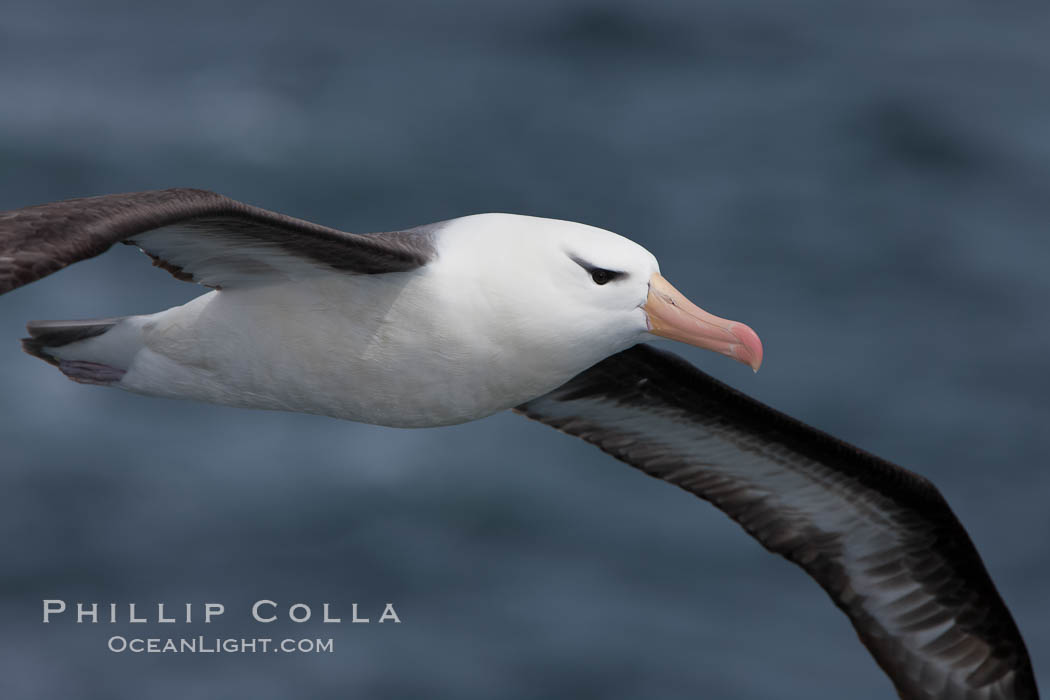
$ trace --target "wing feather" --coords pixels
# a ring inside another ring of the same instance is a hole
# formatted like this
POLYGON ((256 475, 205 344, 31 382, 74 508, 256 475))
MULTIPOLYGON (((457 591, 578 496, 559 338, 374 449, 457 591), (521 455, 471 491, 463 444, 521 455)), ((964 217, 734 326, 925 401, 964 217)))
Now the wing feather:
POLYGON ((927 480, 784 415, 720 383, 673 354, 638 345, 596 365, 559 388, 515 409, 527 416, 584 439, 621 460, 713 503, 768 548, 804 568, 847 615, 862 641, 905 699, 1028 699, 1038 697, 1033 674, 1023 639, 967 534, 937 489, 927 480))
POLYGON ((412 270, 425 264, 433 255, 433 240, 428 228, 367 235, 348 233, 239 202, 207 190, 177 188, 60 201, 0 213, 0 295, 41 278, 71 264, 101 254, 119 241, 138 245, 159 265, 180 279, 216 286, 246 284, 334 271, 358 274, 372 274, 412 270))

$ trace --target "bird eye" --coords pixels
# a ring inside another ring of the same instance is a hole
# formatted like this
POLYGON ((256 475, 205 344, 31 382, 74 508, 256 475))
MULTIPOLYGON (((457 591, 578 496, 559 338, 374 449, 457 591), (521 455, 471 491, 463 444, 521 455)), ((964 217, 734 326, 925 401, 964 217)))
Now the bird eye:
POLYGON ((613 280, 620 278, 625 277, 628 273, 600 268, 580 258, 570 254, 570 258, 586 271, 591 277, 595 284, 604 285, 613 280))

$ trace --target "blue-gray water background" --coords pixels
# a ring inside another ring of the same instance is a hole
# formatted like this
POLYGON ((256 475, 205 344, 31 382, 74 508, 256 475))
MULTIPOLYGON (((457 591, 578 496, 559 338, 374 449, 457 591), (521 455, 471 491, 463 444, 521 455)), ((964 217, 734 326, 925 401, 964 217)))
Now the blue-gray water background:
MULTIPOLYGON (((968 528, 1027 640, 1043 690, 1050 688, 1050 474, 1047 470, 1050 350, 1050 6, 1035 3, 696 2, 175 3, 6 2, 0 21, 0 210, 80 195, 191 185, 352 231, 388 230, 483 211, 507 211, 583 221, 628 235, 656 253, 667 277, 705 309, 752 324, 766 343, 766 364, 757 376, 719 356, 683 351, 697 365, 757 398, 933 479, 968 528)), ((553 431, 509 414, 446 430, 396 431, 321 418, 158 400, 73 383, 18 349, 25 320, 151 313, 199 294, 123 247, 0 299, 0 695, 5 698, 733 698, 887 698, 893 691, 841 614, 801 570, 767 553, 713 507, 553 431), (41 598, 109 602, 226 603, 223 624, 140 625, 139 635, 333 636, 334 655, 115 655, 104 649, 111 626, 40 624, 41 598), (260 598, 367 609, 395 602, 402 625, 251 625, 245 605, 260 598)))

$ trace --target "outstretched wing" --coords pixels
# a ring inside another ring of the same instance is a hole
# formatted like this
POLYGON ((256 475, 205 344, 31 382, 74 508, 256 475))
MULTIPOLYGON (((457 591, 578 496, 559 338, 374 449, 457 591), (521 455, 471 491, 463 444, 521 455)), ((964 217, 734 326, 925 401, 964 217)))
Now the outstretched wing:
POLYGON ((34 281, 71 264, 101 254, 119 241, 137 245, 177 278, 213 286, 228 286, 335 271, 362 274, 407 271, 424 265, 433 255, 433 243, 426 229, 366 235, 348 233, 248 205, 206 190, 179 188, 66 200, 0 213, 0 294, 34 281))
POLYGON ((720 383, 673 354, 640 345, 608 358, 555 390, 515 409, 525 415, 588 441, 618 459, 691 492, 717 506, 766 547, 803 567, 847 614, 862 641, 905 699, 951 698, 960 700, 1037 698, 1037 692, 1029 657, 1019 632, 968 535, 936 488, 927 480, 799 422, 720 383))

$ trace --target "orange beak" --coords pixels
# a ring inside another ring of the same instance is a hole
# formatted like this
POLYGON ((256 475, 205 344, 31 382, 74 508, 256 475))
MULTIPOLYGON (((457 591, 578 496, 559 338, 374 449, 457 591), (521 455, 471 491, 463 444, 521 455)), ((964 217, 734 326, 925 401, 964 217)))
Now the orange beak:
POLYGON ((717 352, 749 366, 757 372, 762 362, 763 352, 761 341, 755 332, 747 325, 714 316, 696 306, 670 284, 667 280, 657 273, 653 275, 650 281, 648 298, 643 308, 647 314, 650 332, 656 335, 717 352))

